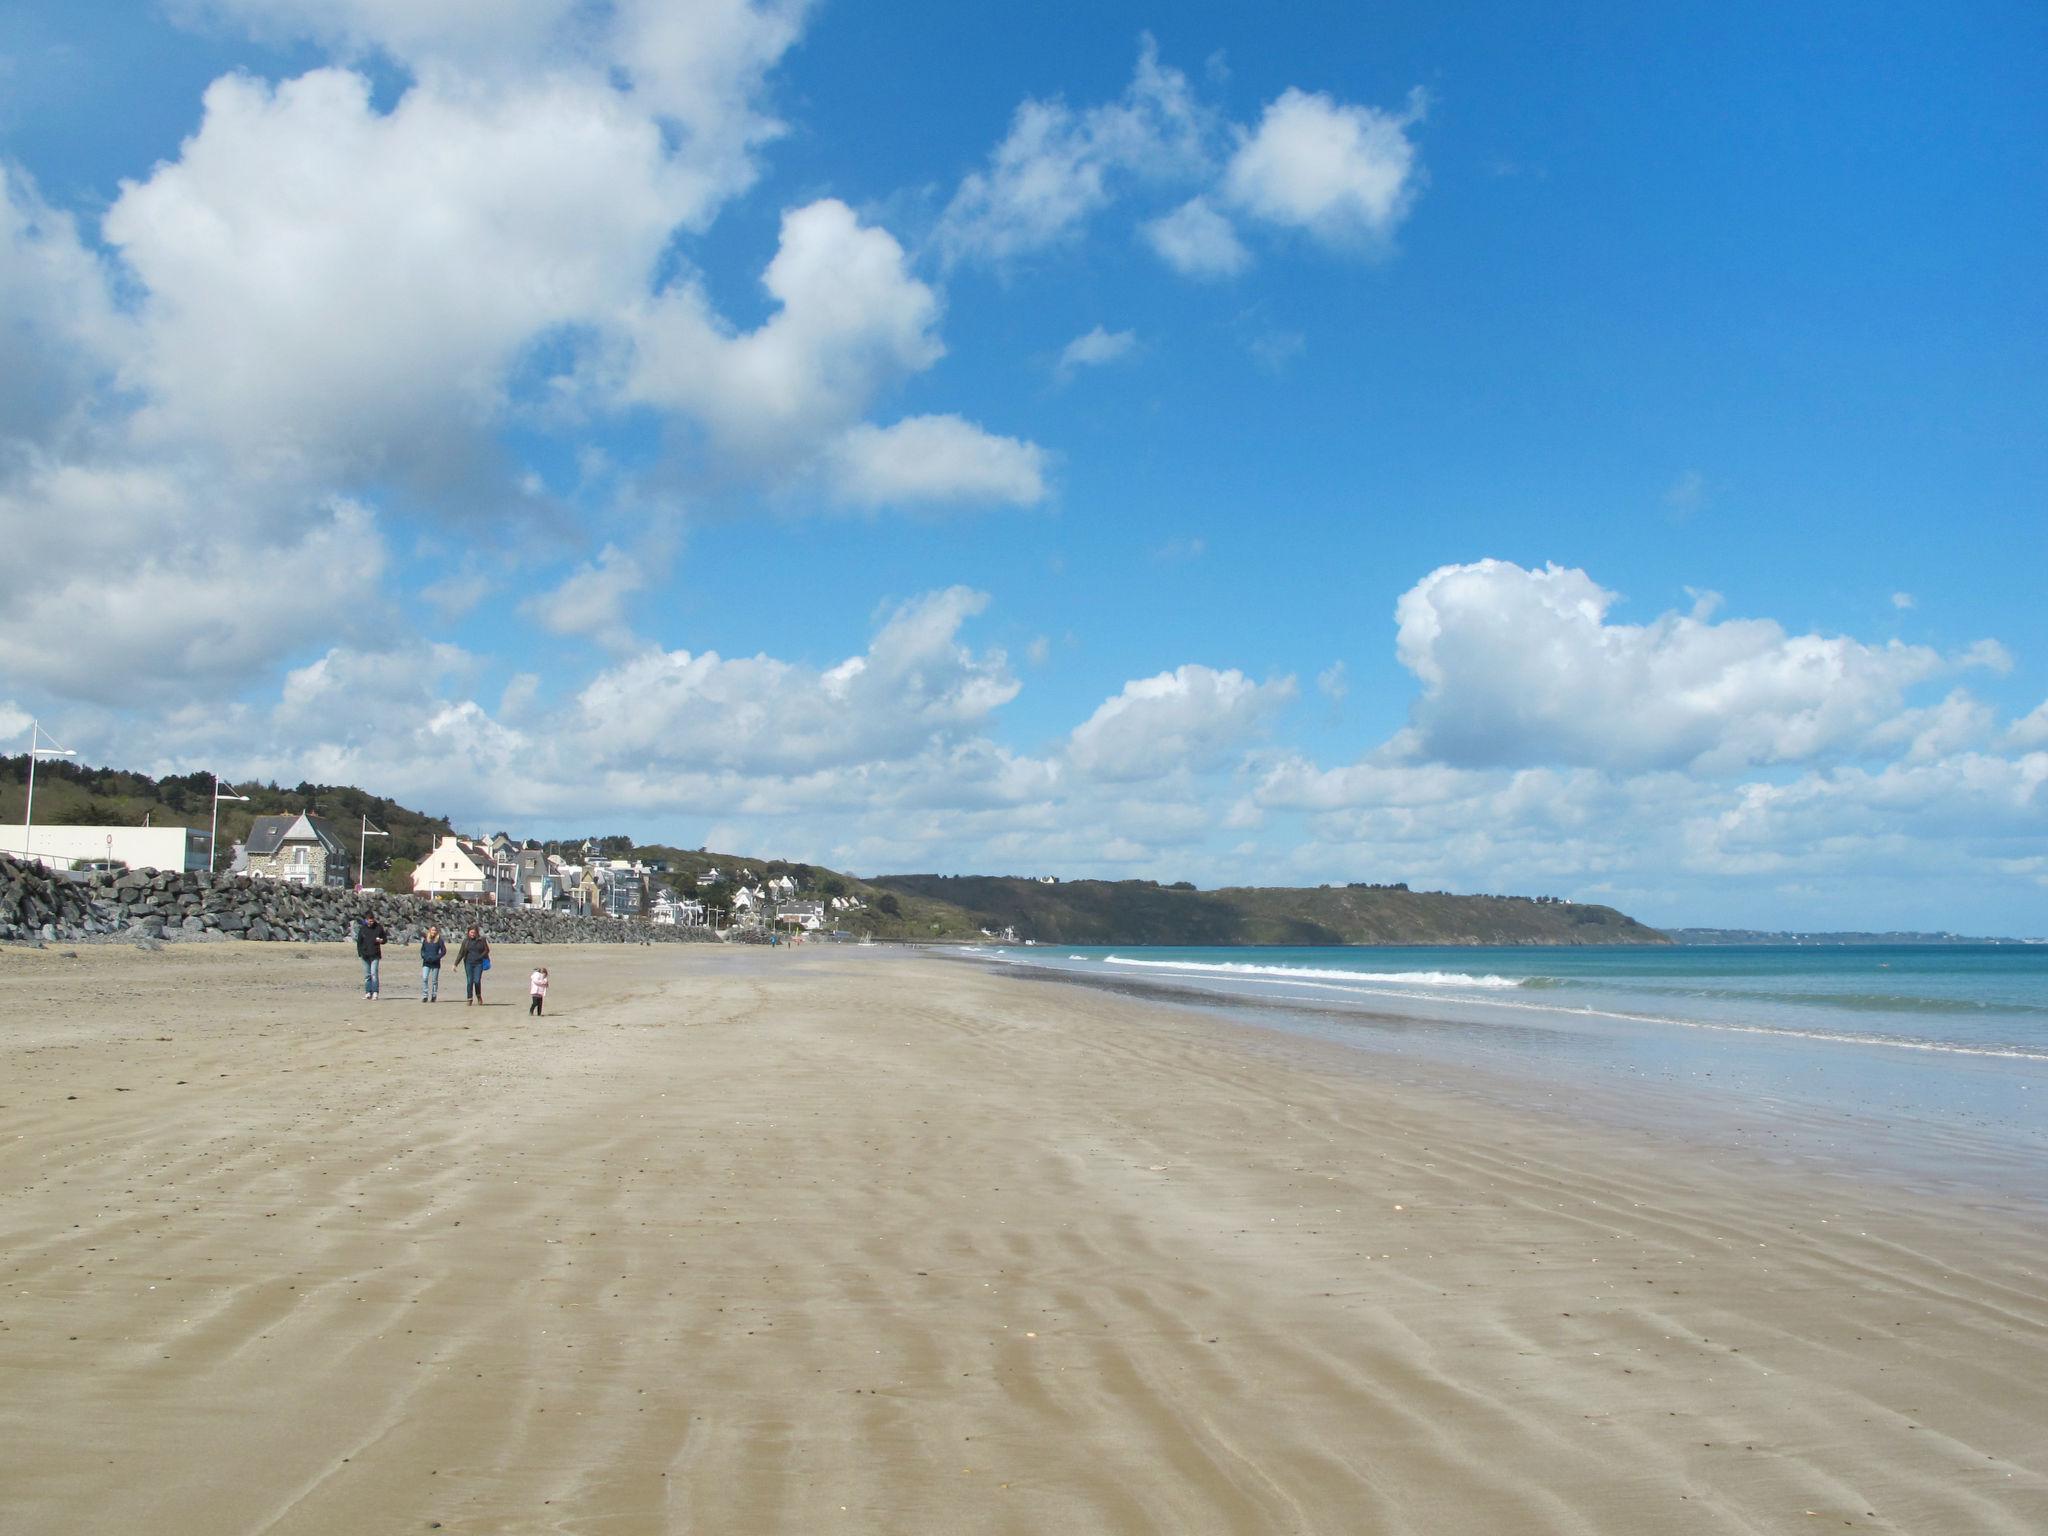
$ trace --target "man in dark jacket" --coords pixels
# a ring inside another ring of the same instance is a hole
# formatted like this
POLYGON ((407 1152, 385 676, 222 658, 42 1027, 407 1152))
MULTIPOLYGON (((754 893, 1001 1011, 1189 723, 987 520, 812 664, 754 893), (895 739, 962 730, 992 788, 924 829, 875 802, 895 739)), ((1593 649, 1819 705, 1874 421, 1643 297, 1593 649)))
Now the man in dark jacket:
POLYGON ((383 943, 388 934, 374 914, 365 917, 358 926, 357 951, 364 964, 365 999, 372 1001, 378 1000, 380 962, 383 943))

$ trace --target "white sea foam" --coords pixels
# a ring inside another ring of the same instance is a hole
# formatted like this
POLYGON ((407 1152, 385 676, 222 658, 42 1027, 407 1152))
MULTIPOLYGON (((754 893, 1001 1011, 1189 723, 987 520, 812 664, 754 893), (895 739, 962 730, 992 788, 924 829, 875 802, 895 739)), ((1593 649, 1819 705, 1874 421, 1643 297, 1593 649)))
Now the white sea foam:
MULTIPOLYGON (((1976 1044, 1920 1038, 1748 1024, 1552 1003, 1485 998, 1484 1007, 1726 1033, 1977 1057, 2048 1061, 2048 1052, 2007 1044, 1976 1044)), ((1178 969, 1191 973, 1241 973, 1310 991, 1354 997, 1413 998, 1417 995, 1385 986, 1355 985, 1360 982, 1401 983, 1421 980, 1424 985, 1488 985, 1512 988, 1522 983, 1502 977, 1473 978, 1457 973, 1422 972, 1382 974, 1289 967, 1142 961, 1110 956, 1109 963, 1178 969)))
POLYGON ((1512 989, 1526 984, 1521 978, 1439 971, 1422 971, 1386 973, 1351 970, 1225 962, 1214 963, 1170 960, 1148 960, 1111 955, 1104 958, 1107 964, 1167 970, 1192 975, 1229 975, 1276 978, 1286 980, 1320 980, 1400 984, 1436 988, 1462 988, 1488 990, 1512 989))

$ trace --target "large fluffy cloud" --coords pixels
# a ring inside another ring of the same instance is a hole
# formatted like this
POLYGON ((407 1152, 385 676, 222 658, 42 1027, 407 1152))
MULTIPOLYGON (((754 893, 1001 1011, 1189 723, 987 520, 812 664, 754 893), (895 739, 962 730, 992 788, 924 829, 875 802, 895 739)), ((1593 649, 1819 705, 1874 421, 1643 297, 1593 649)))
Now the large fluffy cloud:
MULTIPOLYGON (((375 0, 265 6, 222 0, 211 10, 265 31, 398 59, 412 74, 388 105, 378 102, 368 72, 327 66, 275 85, 234 74, 208 88, 200 125, 174 157, 122 190, 103 223, 140 300, 120 377, 140 401, 136 437, 165 451, 212 450, 248 471, 353 489, 387 485, 502 504, 508 466, 498 463, 506 430, 617 421, 645 406, 696 429, 672 440, 706 442, 726 467, 787 484, 847 467, 844 500, 1036 500, 1042 455, 1017 440, 984 434, 948 483, 931 470, 896 497, 873 439, 846 436, 890 390, 940 359, 940 301, 890 234, 831 198, 789 210, 762 280, 775 309, 752 330, 731 324, 712 302, 683 242, 754 177, 753 151, 780 127, 759 105, 767 72, 797 36, 806 6, 717 0, 408 7, 375 0)), ((31 251, 67 290, 36 299, 39 314, 91 317, 93 307, 64 299, 83 280, 104 313, 107 287, 63 224, 12 195, 1 250, 31 251)), ((1107 147, 1140 132, 1136 105, 1091 129, 1107 147)), ((1135 101, 1167 92, 1143 70, 1135 101)))
POLYGON ((1194 663, 1155 676, 1131 681, 1071 732, 1067 755, 1082 772, 1107 780, 1133 780, 1212 766, 1223 756, 1247 743, 1298 690, 1291 676, 1259 684, 1235 669, 1218 670, 1194 663))
POLYGON ((577 0, 181 0, 180 10, 233 21, 265 40, 309 39, 355 56, 381 52, 426 79, 515 79, 574 67, 617 78, 636 109, 665 123, 676 143, 675 169, 703 210, 744 189, 756 176, 752 150, 781 133, 781 125, 759 102, 766 75, 800 35, 809 0, 612 0, 600 6, 577 0))
POLYGON ((80 238, 75 219, 48 206, 25 173, 0 161, 0 351, 0 440, 46 441, 71 435, 98 386, 117 368, 130 343, 127 323, 110 300, 108 272, 80 238))
POLYGON ((1413 716, 1416 751, 1457 765, 1579 764, 1628 770, 1683 766, 1716 772, 1761 764, 1805 762, 1867 748, 1902 715, 1909 689, 1959 666, 1997 663, 1995 650, 1949 659, 1930 649, 1893 642, 1873 646, 1848 637, 1789 634, 1773 620, 1714 620, 1709 603, 1638 626, 1608 622, 1607 612, 1618 599, 1581 570, 1550 565, 1538 571, 1490 560, 1434 570, 1398 600, 1397 654, 1423 685, 1413 716))
POLYGON ((893 613, 865 652, 822 670, 767 656, 725 658, 714 652, 648 651, 598 675, 576 697, 577 730, 603 737, 614 752, 631 757, 685 754, 694 763, 745 772, 794 772, 903 755, 960 737, 1015 695, 1018 686, 1000 652, 977 654, 958 639, 961 623, 986 606, 986 595, 956 587, 904 605, 893 613))
POLYGON ((599 81, 568 75, 508 87, 419 85, 379 113, 363 75, 323 68, 273 88, 244 76, 223 77, 207 90, 203 121, 178 158, 125 189, 106 217, 105 232, 147 290, 141 316, 147 340, 130 373, 150 397, 144 423, 158 436, 220 443, 239 456, 308 460, 315 471, 384 470, 436 459, 489 424, 500 409, 508 371, 521 350, 550 329, 589 324, 627 308, 643 291, 670 231, 696 208, 668 160, 658 126, 599 81))
POLYGON ((753 331, 737 333, 719 319, 696 287, 675 287, 649 306, 638 336, 629 395, 643 402, 681 407, 706 422, 716 439, 735 451, 766 457, 810 449, 857 419, 883 390, 934 363, 944 351, 936 333, 940 302, 931 288, 910 273, 901 245, 884 230, 863 224, 847 205, 829 198, 789 212, 783 218, 779 247, 762 280, 777 309, 753 331))
POLYGON ((0 609, 0 677, 57 694, 109 703, 163 704, 200 692, 237 691, 310 646, 382 619, 380 583, 387 557, 373 514, 358 503, 334 498, 293 507, 287 514, 241 501, 176 469, 149 464, 75 464, 39 461, 0 485, 0 527, 8 534, 10 582, 0 609))

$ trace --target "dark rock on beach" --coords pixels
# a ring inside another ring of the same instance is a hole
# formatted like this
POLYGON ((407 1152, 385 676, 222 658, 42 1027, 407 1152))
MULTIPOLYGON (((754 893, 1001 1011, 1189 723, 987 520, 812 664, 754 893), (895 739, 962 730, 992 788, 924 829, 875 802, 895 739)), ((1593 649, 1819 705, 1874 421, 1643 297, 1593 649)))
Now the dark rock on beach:
POLYGON ((419 897, 302 886, 226 874, 137 870, 79 880, 0 855, 0 941, 101 939, 152 944, 159 940, 340 941, 351 937, 359 920, 374 913, 388 931, 391 946, 417 942, 431 922, 456 939, 473 923, 492 941, 522 944, 700 942, 713 939, 707 930, 655 925, 641 921, 430 900, 419 897))

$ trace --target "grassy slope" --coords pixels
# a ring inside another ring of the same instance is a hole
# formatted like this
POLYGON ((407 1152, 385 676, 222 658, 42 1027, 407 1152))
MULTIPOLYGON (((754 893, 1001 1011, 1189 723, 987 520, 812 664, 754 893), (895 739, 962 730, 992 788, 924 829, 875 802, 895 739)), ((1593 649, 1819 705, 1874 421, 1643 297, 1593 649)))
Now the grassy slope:
MULTIPOLYGON (((1378 887, 1250 888, 1198 891, 1141 881, 1078 881, 1047 885, 1016 877, 909 875, 864 879, 818 866, 659 845, 638 845, 634 856, 669 861, 669 881, 680 893, 693 893, 698 874, 717 867, 733 878, 794 874, 806 897, 846 893, 866 900, 866 910, 832 915, 832 926, 885 939, 966 939, 1006 928, 1046 943, 1197 944, 1662 943, 1664 937, 1609 908, 1504 897, 1417 893, 1378 887)), ((222 851, 246 835, 255 815, 313 809, 353 836, 363 813, 392 836, 369 841, 371 879, 409 890, 409 869, 450 826, 446 819, 427 816, 349 786, 239 786, 250 801, 220 805, 222 851)), ((158 825, 207 826, 212 782, 204 772, 158 781, 140 774, 47 761, 38 768, 36 809, 39 823, 142 825, 146 813, 158 825)), ((22 820, 26 758, 0 756, 0 821, 22 820)))
MULTIPOLYGON (((156 780, 142 774, 45 760, 37 767, 35 807, 38 824, 141 826, 146 822, 207 830, 212 812, 212 778, 207 772, 156 780)), ((310 810, 338 826, 354 857, 362 814, 390 837, 368 839, 368 865, 373 882, 397 860, 406 873, 450 827, 445 819, 429 817, 352 787, 304 785, 289 788, 248 784, 227 787, 249 796, 247 803, 221 802, 219 831, 222 868, 234 841, 244 841, 256 816, 310 810)), ((22 822, 26 798, 25 756, 0 757, 0 822, 22 822)))
POLYGON ((1452 895, 1373 887, 1183 889, 1141 881, 1040 883, 1009 877, 920 876, 878 878, 878 887, 955 904, 984 917, 990 927, 1015 926, 1020 936, 1053 943, 1210 944, 1592 944, 1667 942, 1662 935, 1605 906, 1535 901, 1522 897, 1452 895))

